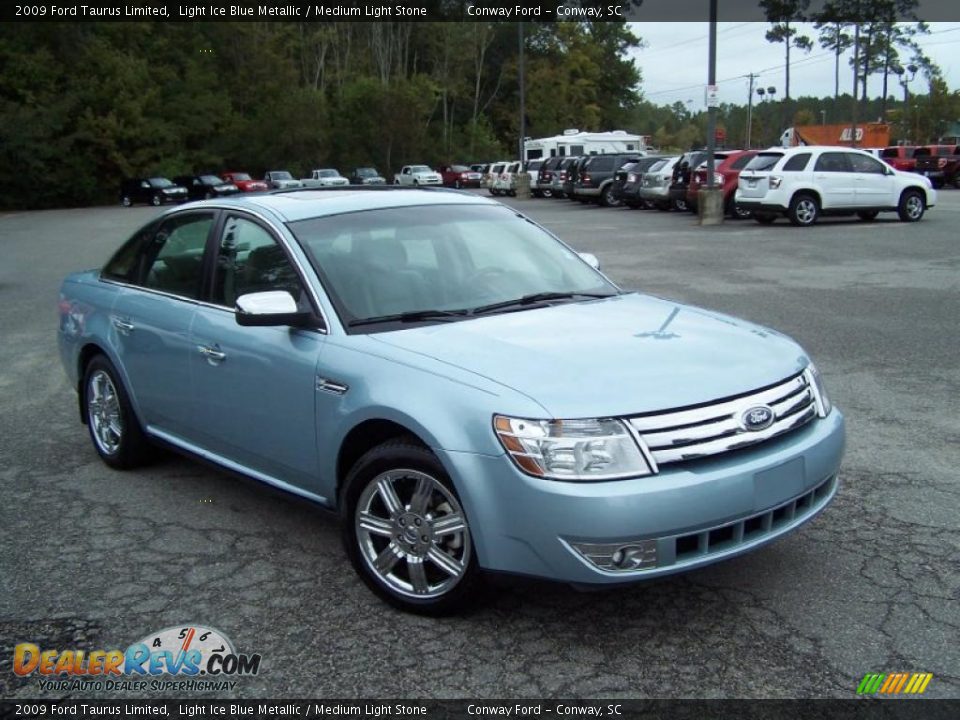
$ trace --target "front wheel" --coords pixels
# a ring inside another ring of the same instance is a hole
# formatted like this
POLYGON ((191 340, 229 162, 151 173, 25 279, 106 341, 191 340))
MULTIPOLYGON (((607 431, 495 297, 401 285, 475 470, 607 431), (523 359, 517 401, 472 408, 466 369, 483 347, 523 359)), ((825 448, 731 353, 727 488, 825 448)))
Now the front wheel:
POLYGON ((162 204, 162 200, 160 196, 158 195, 154 195, 151 200, 151 204, 156 207, 156 206, 160 206, 162 204))
POLYGON ((688 210, 688 205, 685 199, 676 199, 672 201, 672 206, 674 210, 682 212, 688 210))
POLYGON ((124 207, 131 207, 132 203, 131 197, 127 195, 123 195, 121 199, 121 205, 124 207))
POLYGON ((903 222, 914 222, 918 221, 923 217, 925 210, 925 202, 920 192, 916 190, 907 190, 902 195, 898 207, 898 215, 903 222))
POLYGON ((612 183, 610 183, 601 194, 600 204, 606 207, 618 207, 622 202, 617 197, 612 183))
POLYGON ((83 389, 83 404, 86 422, 95 448, 105 463, 117 469, 128 469, 144 464, 150 457, 149 444, 132 409, 125 389, 112 363, 101 354, 89 361, 84 374, 83 389))
POLYGON ((444 615, 463 609, 474 597, 480 574, 476 560, 466 515, 449 477, 435 455, 426 448, 409 439, 397 439, 383 444, 366 453, 350 471, 345 481, 342 499, 343 538, 347 553, 356 571, 372 591, 395 607, 424 615, 444 615))
POLYGON ((811 226, 817 221, 820 211, 819 205, 815 197, 809 194, 799 193, 791 201, 788 212, 788 217, 791 223, 796 226, 806 227, 811 226))

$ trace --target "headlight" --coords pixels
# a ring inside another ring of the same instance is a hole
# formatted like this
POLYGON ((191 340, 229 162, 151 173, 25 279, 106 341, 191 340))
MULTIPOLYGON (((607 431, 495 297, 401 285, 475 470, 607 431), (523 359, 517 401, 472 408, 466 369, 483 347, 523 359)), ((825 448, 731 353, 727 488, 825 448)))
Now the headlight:
POLYGON ((808 381, 813 388, 819 416, 824 418, 832 411, 832 404, 828 396, 821 376, 815 365, 811 362, 808 366, 805 372, 807 375, 808 381))
POLYGON ((561 480, 590 481, 650 475, 651 471, 634 437, 622 422, 616 419, 542 420, 518 419, 495 415, 494 428, 504 448, 521 470, 535 476, 561 480))

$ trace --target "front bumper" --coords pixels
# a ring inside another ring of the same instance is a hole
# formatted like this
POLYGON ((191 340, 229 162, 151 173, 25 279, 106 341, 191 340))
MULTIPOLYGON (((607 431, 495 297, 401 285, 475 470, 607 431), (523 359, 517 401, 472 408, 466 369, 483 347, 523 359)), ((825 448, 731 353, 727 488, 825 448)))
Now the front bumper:
POLYGON ((609 585, 634 582, 688 570, 741 554, 777 539, 817 515, 834 497, 845 440, 844 418, 836 408, 830 415, 785 436, 746 449, 666 468, 651 477, 605 482, 561 482, 530 477, 518 471, 508 457, 438 451, 463 499, 480 566, 491 571, 521 574, 577 584, 609 585), (644 569, 625 571, 604 570, 573 549, 575 545, 627 544, 644 542, 656 549, 653 564, 644 569))

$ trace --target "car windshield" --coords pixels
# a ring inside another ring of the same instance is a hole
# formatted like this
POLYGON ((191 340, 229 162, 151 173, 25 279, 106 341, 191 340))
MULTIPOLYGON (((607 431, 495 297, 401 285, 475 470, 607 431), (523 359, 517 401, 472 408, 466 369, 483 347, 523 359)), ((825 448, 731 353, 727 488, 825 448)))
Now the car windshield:
POLYGON ((377 176, 376 171, 372 168, 358 168, 356 171, 356 175, 359 177, 373 177, 377 176))
POLYGON ((200 179, 203 184, 210 185, 217 185, 224 184, 224 181, 220 177, 213 175, 205 175, 200 177, 200 179))
POLYGON ((342 319, 348 325, 377 325, 371 319, 382 318, 386 329, 397 329, 397 323, 451 320, 480 313, 517 311, 542 306, 543 302, 581 300, 594 295, 607 296, 618 294, 618 289, 547 232, 505 206, 456 204, 389 208, 291 222, 289 227, 323 279, 342 319))
POLYGON ((415 165, 410 168, 411 173, 423 173, 434 172, 428 166, 424 165, 415 165))
POLYGON ((247 181, 252 180, 248 173, 233 173, 233 181, 247 181))
POLYGON ((670 161, 666 159, 657 161, 648 168, 648 172, 656 172, 664 168, 670 161))
POLYGON ((171 187, 175 184, 169 180, 165 178, 150 178, 148 182, 153 187, 158 188, 162 188, 171 187))
POLYGON ((289 180, 293 179, 291 174, 286 171, 275 171, 270 174, 274 180, 289 180))
POLYGON ((746 165, 745 170, 758 171, 767 171, 772 169, 783 156, 783 153, 759 153, 746 165))

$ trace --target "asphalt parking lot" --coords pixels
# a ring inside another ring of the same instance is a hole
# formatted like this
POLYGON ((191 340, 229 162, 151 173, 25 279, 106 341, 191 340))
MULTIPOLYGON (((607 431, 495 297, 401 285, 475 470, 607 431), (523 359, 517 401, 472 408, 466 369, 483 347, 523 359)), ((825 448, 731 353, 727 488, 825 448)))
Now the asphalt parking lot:
POLYGON ((217 697, 851 697, 865 672, 931 672, 927 697, 960 697, 960 541, 957 530, 960 513, 960 340, 960 191, 943 190, 939 202, 918 225, 901 224, 891 213, 872 223, 830 218, 810 229, 729 222, 718 228, 698 228, 693 215, 585 206, 565 200, 507 200, 581 250, 597 254, 604 270, 620 285, 738 315, 783 331, 798 339, 818 362, 833 400, 848 416, 848 446, 839 495, 823 515, 793 535, 753 554, 685 575, 623 590, 586 594, 547 582, 495 588, 483 607, 466 617, 433 620, 394 612, 374 598, 354 575, 341 549, 336 523, 313 507, 203 465, 169 455, 146 470, 121 474, 101 464, 78 417, 75 397, 60 367, 55 338, 57 287, 67 271, 100 265, 133 230, 157 212, 151 208, 101 208, 0 214, 0 494, 0 698, 77 697, 71 691, 40 691, 36 679, 17 679, 10 670, 13 644, 32 640, 47 648, 121 648, 153 631, 191 621, 212 626, 230 635, 239 650, 263 655, 262 672, 217 697))

